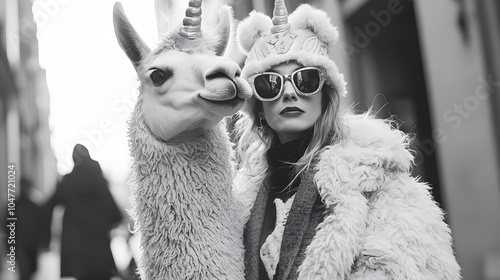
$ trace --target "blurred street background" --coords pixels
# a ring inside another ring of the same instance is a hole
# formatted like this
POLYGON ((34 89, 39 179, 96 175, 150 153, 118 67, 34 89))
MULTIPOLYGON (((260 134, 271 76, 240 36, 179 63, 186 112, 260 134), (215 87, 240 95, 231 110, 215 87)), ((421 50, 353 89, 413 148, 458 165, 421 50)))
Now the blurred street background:
MULTIPOLYGON (((122 217, 121 221, 109 224, 115 280, 138 279, 134 274, 137 236, 131 234, 132 223, 126 211, 129 207, 129 181, 131 161, 128 151, 127 122, 138 94, 135 71, 116 41, 112 23, 112 8, 115 0, 0 0, 0 218, 4 223, 0 232, 0 280, 61 280, 60 254, 64 205, 54 203, 50 224, 45 223, 44 209, 57 192, 64 176, 72 171, 75 165, 74 146, 79 143, 87 148, 91 158, 99 164, 102 178, 122 217), (15 203, 17 249, 22 239, 31 257, 16 255, 16 272, 9 271, 9 203, 15 203), (15 193, 9 190, 15 182, 15 193)), ((343 102, 360 113, 370 109, 381 118, 393 117, 401 125, 400 129, 416 136, 412 147, 415 152, 414 175, 431 184, 434 198, 445 211, 453 234, 454 248, 465 280, 500 280, 500 0, 319 0, 307 1, 285 0, 289 13, 302 3, 309 3, 327 12, 341 34, 339 43, 329 51, 348 81, 349 95, 343 102)), ((130 20, 146 43, 154 48, 158 38, 155 16, 182 19, 188 0, 121 0, 130 20)), ((204 14, 218 14, 213 10, 221 3, 232 5, 237 20, 243 20, 252 9, 272 15, 273 0, 204 0, 204 14)), ((228 55, 243 66, 245 56, 234 48, 228 55)))

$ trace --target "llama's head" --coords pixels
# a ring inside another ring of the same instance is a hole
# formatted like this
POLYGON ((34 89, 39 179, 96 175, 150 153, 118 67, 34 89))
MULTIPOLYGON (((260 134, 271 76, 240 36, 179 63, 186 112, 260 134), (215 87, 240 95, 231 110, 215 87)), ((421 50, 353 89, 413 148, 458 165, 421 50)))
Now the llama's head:
POLYGON ((116 36, 121 47, 133 64, 141 83, 141 94, 139 98, 142 102, 142 106, 137 108, 143 116, 144 121, 149 129, 156 137, 165 141, 172 139, 199 135, 204 130, 217 124, 224 117, 236 113, 243 105, 245 100, 251 96, 251 89, 244 79, 240 77, 240 67, 228 58, 223 56, 228 45, 232 30, 231 25, 232 13, 229 7, 221 8, 219 22, 212 31, 201 30, 201 1, 191 0, 181 28, 165 35, 157 48, 151 51, 137 33, 127 18, 120 3, 115 3, 113 16, 116 36))

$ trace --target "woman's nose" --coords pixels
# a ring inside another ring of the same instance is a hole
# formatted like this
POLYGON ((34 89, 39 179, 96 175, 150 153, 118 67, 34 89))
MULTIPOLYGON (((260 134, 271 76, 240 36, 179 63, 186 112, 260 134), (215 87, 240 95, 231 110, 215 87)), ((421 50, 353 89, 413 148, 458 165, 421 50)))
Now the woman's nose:
POLYGON ((287 80, 284 82, 283 89, 283 99, 286 100, 298 100, 298 98, 297 93, 296 93, 294 88, 289 80, 287 80))

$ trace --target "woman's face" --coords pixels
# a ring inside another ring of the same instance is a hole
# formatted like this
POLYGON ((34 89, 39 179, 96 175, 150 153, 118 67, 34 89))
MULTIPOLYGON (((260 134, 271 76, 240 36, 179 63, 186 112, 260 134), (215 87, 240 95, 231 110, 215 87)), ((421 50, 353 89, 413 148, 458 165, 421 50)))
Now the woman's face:
MULTIPOLYGON (((264 118, 268 124, 277 134, 281 143, 285 143, 302 137, 316 122, 322 113, 322 96, 321 91, 314 95, 307 97, 299 95, 295 92, 294 88, 289 80, 284 81, 284 90, 282 96, 276 100, 272 101, 262 101, 264 118)), ((277 65, 266 72, 276 72, 282 75, 289 75, 296 70, 304 67, 294 62, 290 62, 277 65)))

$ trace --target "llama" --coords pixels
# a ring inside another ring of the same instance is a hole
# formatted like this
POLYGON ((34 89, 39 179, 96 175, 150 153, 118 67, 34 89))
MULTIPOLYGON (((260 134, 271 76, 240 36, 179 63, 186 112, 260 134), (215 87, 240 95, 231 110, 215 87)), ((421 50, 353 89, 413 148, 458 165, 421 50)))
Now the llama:
POLYGON ((115 31, 119 44, 133 64, 141 84, 140 93, 129 124, 129 148, 133 158, 132 215, 135 222, 135 229, 140 235, 141 252, 138 268, 142 280, 170 279, 244 279, 242 234, 243 230, 241 212, 232 194, 232 167, 230 162, 231 150, 229 138, 220 120, 237 112, 251 95, 251 88, 240 76, 240 68, 236 63, 223 56, 231 37, 232 12, 229 7, 221 7, 219 23, 210 31, 201 28, 201 1, 191 0, 182 27, 163 36, 157 48, 151 51, 139 36, 127 18, 120 3, 115 4, 113 14, 115 31))

